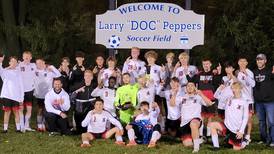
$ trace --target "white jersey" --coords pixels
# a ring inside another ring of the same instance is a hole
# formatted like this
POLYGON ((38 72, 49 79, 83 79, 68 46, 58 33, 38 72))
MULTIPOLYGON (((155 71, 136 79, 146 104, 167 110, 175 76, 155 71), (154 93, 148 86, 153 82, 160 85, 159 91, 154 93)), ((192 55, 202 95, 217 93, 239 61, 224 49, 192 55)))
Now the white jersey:
POLYGON ((206 106, 206 104, 202 98, 201 96, 194 94, 196 95, 190 95, 186 94, 185 96, 181 97, 181 123, 180 125, 181 127, 185 125, 190 122, 193 118, 200 118, 201 120, 201 111, 202 105, 206 106))
POLYGON ((165 74, 166 73, 161 71, 161 67, 159 65, 153 64, 155 65, 150 66, 150 72, 148 72, 149 70, 148 71, 146 67, 146 74, 150 75, 149 76, 149 80, 153 80, 153 83, 155 87, 158 87, 160 83, 161 79, 164 79, 165 74))
POLYGON ((243 88, 243 93, 253 99, 253 87, 255 87, 255 81, 253 72, 248 69, 246 69, 246 74, 242 72, 239 72, 237 76, 238 81, 242 84, 243 88))
POLYGON ((148 87, 139 89, 138 93, 137 94, 137 98, 138 104, 137 106, 139 107, 141 102, 146 101, 148 102, 150 107, 152 106, 150 105, 154 102, 155 94, 155 90, 154 86, 150 86, 148 87))
POLYGON ((232 90, 230 86, 226 86, 225 88, 221 90, 221 88, 219 87, 214 94, 214 96, 217 100, 218 98, 218 109, 224 110, 225 108, 225 106, 227 99, 232 97, 233 95, 233 94, 232 90))
POLYGON ((38 68, 35 72, 35 81, 34 79, 35 86, 34 95, 35 97, 40 99, 44 99, 48 91, 52 89, 52 86, 53 78, 56 78, 61 76, 60 72, 53 66, 50 66, 52 70, 53 71, 46 70, 48 69, 44 69, 40 70, 38 68))
POLYGON ((96 90, 95 88, 91 94, 91 96, 96 97, 101 97, 99 98, 103 99, 104 103, 104 109, 108 111, 115 117, 116 117, 116 110, 114 105, 115 95, 115 91, 116 91, 115 89, 105 88, 101 88, 101 89, 97 87, 96 90))
POLYGON ((140 60, 136 60, 131 59, 128 63, 125 62, 123 66, 122 73, 129 73, 131 76, 131 83, 133 84, 135 83, 137 78, 145 74, 145 62, 140 60))
POLYGON ((1 92, 1 98, 5 98, 13 100, 19 102, 23 102, 24 98, 24 89, 22 75, 20 71, 16 69, 8 69, 10 68, 3 69, 1 63, 0 68, 0 74, 3 81, 3 84, 1 92))
POLYGON ((172 91, 173 90, 168 90, 164 91, 161 91, 159 94, 160 96, 165 98, 166 100, 168 112, 167 114, 168 114, 167 118, 170 120, 177 120, 179 119, 181 115, 181 110, 180 112, 181 106, 181 100, 183 93, 181 90, 178 91, 176 95, 175 106, 171 106, 170 103, 170 99, 171 99, 173 94, 172 91))
POLYGON ((87 132, 96 133, 102 133, 106 131, 107 123, 108 121, 117 127, 121 130, 123 130, 123 128, 120 122, 116 119, 109 113, 106 111, 102 111, 102 113, 95 113, 93 109, 91 112, 90 110, 85 118, 82 122, 82 127, 87 127, 87 132))
POLYGON ((154 108, 156 109, 151 109, 150 108, 149 113, 148 115, 140 114, 135 118, 135 121, 145 120, 149 120, 154 127, 157 123, 157 119, 159 115, 160 111, 160 109, 158 108, 154 108))
POLYGON ((249 112, 247 100, 244 98, 234 98, 228 100, 225 107, 225 118, 224 123, 227 128, 232 132, 235 133, 239 132, 244 133, 248 120, 248 112, 249 112))
POLYGON ((196 66, 190 65, 186 68, 182 67, 182 66, 176 69, 173 74, 173 77, 177 77, 179 79, 180 83, 181 86, 184 87, 185 87, 188 82, 187 77, 188 74, 191 78, 192 77, 198 73, 198 70, 196 66))
MULTIPOLYGON (((112 70, 108 68, 107 69, 103 69, 101 73, 100 74, 99 79, 100 77, 99 81, 100 80, 103 82, 104 86, 104 87, 108 87, 109 85, 108 86, 109 79, 115 71, 120 71, 120 70, 116 68, 113 70, 112 70)), ((120 78, 117 78, 116 80, 118 85, 120 82, 120 78)))
POLYGON ((34 80, 35 76, 36 66, 34 63, 25 64, 24 62, 20 62, 17 67, 21 73, 22 75, 24 88, 24 92, 28 92, 34 90, 34 80))
POLYGON ((62 89, 60 93, 56 93, 53 88, 46 94, 45 99, 45 108, 47 112, 53 113, 58 115, 62 112, 68 111, 70 107, 70 99, 68 93, 64 90, 62 89), (57 103, 61 100, 63 100, 63 104, 61 104, 57 103))

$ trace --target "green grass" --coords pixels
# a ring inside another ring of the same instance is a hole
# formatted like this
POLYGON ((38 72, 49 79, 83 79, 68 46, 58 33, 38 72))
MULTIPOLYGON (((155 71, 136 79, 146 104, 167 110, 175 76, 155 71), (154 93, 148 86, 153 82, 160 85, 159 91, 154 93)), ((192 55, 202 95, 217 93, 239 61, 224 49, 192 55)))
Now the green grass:
MULTIPOLYGON (((48 133, 30 132, 23 134, 14 132, 13 116, 9 128, 9 132, 6 134, 0 134, 0 153, 38 153, 40 154, 45 153, 49 154, 54 153, 70 154, 71 153, 83 153, 106 154, 104 153, 113 154, 145 154, 150 153, 165 154, 170 153, 174 154, 181 153, 191 153, 193 149, 183 147, 179 141, 174 141, 167 137, 163 137, 155 149, 148 149, 146 146, 142 145, 135 147, 121 147, 114 144, 114 140, 98 140, 91 142, 92 146, 90 148, 84 149, 80 148, 81 139, 80 136, 54 136, 49 137, 48 133)), ((253 142, 244 150, 237 153, 245 153, 249 154, 258 153, 274 153, 274 149, 272 149, 264 145, 259 145, 253 142)), ((255 118, 254 128, 252 136, 253 140, 259 140, 258 127, 258 122, 255 118)), ((200 153, 217 153, 210 150, 211 144, 202 144, 201 147, 200 153)), ((224 148, 217 152, 220 153, 236 153, 233 150, 224 148)), ((33 128, 35 128, 35 120, 32 120, 33 128)), ((3 128, 1 124, 1 129, 3 128)))

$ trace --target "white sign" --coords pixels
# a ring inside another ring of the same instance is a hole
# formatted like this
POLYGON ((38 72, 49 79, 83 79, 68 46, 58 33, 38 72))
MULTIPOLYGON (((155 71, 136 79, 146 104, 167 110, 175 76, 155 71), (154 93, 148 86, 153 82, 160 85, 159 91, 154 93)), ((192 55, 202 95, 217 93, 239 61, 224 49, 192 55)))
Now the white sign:
POLYGON ((96 44, 101 44, 109 48, 126 48, 137 47, 147 49, 190 49, 197 45, 204 45, 204 15, 199 15, 190 10, 185 10, 177 5, 169 3, 130 3, 121 6, 115 10, 109 11, 101 15, 96 15, 96 44))

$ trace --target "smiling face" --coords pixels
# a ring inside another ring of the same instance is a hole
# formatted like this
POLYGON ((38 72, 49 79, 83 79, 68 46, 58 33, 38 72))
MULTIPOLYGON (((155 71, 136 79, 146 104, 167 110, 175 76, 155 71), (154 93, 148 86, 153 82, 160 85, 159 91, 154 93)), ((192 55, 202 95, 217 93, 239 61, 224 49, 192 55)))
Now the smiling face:
POLYGON ((264 68, 266 64, 267 61, 263 59, 256 59, 256 63, 259 69, 260 68, 264 68))
POLYGON ((140 54, 140 50, 137 48, 132 48, 131 51, 131 55, 133 59, 138 59, 138 58, 140 54))
POLYGON ((171 81, 170 83, 171 89, 175 90, 179 89, 180 84, 178 84, 180 83, 172 80, 171 81))
POLYGON ((149 105, 145 104, 144 104, 140 106, 140 109, 142 113, 147 114, 149 111, 149 105))
POLYGON ((84 79, 86 83, 90 83, 93 79, 93 75, 91 71, 86 71, 84 74, 84 79))
POLYGON ((36 65, 38 69, 45 69, 46 65, 44 60, 40 59, 37 59, 36 61, 36 65))
POLYGON ((96 64, 99 66, 103 66, 104 62, 104 58, 100 56, 99 55, 96 59, 96 64))
POLYGON ((64 59, 61 64, 62 66, 67 67, 70 65, 69 61, 66 59, 64 59))
POLYGON ((109 84, 109 88, 114 88, 116 84, 116 80, 114 78, 110 78, 108 84, 109 84))
POLYGON ((15 69, 18 63, 16 58, 10 58, 9 64, 10 68, 15 69))
POLYGON ((205 72, 209 72, 211 69, 212 64, 210 60, 204 60, 206 61, 202 61, 202 65, 205 72))
POLYGON ((102 100, 97 100, 95 103, 94 107, 95 111, 100 112, 104 111, 103 110, 104 105, 102 100))
POLYGON ((189 60, 189 56, 183 55, 185 56, 179 56, 179 60, 182 65, 184 66, 188 65, 189 60))
POLYGON ((109 68, 115 68, 115 61, 111 60, 110 59, 107 63, 109 68))
POLYGON ((196 88, 194 83, 190 82, 186 85, 186 90, 188 94, 192 94, 196 92, 196 88))
POLYGON ((53 87, 56 92, 60 92, 62 88, 62 84, 61 80, 54 80, 53 85, 53 87))
POLYGON ((30 62, 32 58, 32 57, 31 53, 23 53, 23 61, 27 63, 31 63, 30 62))
POLYGON ((238 64, 240 69, 245 69, 246 68, 248 64, 247 59, 243 58, 242 58, 238 60, 238 64))
POLYGON ((227 74, 233 74, 234 70, 235 69, 231 66, 229 66, 225 68, 226 75, 227 74))
POLYGON ((129 84, 130 82, 130 75, 126 74, 125 73, 122 77, 123 83, 125 84, 129 84))

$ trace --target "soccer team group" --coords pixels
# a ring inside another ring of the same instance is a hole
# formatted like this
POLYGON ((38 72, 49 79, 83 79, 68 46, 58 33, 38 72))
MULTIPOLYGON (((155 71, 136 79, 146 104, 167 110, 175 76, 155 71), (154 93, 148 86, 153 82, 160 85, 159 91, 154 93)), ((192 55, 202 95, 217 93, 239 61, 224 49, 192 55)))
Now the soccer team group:
POLYGON ((33 102, 37 103, 37 131, 43 132, 47 130, 50 136, 59 134, 64 135, 81 134, 82 142, 81 147, 89 147, 91 140, 101 138, 106 139, 115 136, 115 143, 119 145, 134 146, 147 143, 149 148, 153 148, 163 135, 171 135, 175 140, 176 136, 181 139, 183 145, 187 147, 193 147, 193 152, 198 152, 201 144, 211 139, 214 151, 220 148, 218 136, 225 136, 225 143, 235 150, 244 149, 251 141, 252 117, 256 111, 259 121, 259 127, 262 142, 274 148, 274 90, 274 68, 267 68, 267 57, 263 54, 258 54, 256 58, 257 67, 252 71, 247 68, 249 62, 245 56, 239 56, 237 62, 225 62, 212 69, 212 61, 206 58, 202 60, 200 70, 195 66, 189 64, 189 55, 185 52, 180 53, 178 58, 170 51, 166 56, 166 62, 160 66, 156 64, 158 56, 156 52, 152 50, 145 53, 146 62, 139 59, 140 49, 134 46, 131 50, 131 55, 124 63, 122 69, 116 66, 116 58, 110 57, 105 60, 103 56, 96 56, 95 66, 85 67, 84 63, 85 57, 84 52, 76 52, 75 59, 77 63, 71 69, 69 57, 64 57, 58 69, 52 65, 47 64, 45 59, 37 57, 32 64, 32 53, 28 51, 23 52, 22 61, 18 61, 16 57, 11 56, 7 67, 3 68, 2 64, 5 56, 0 56, 0 73, 3 83, 1 93, 1 102, 4 113, 3 133, 8 133, 8 127, 11 111, 15 118, 16 131, 20 133, 27 131, 36 131, 30 127, 33 102), (128 137, 127 145, 123 140, 128 137))

